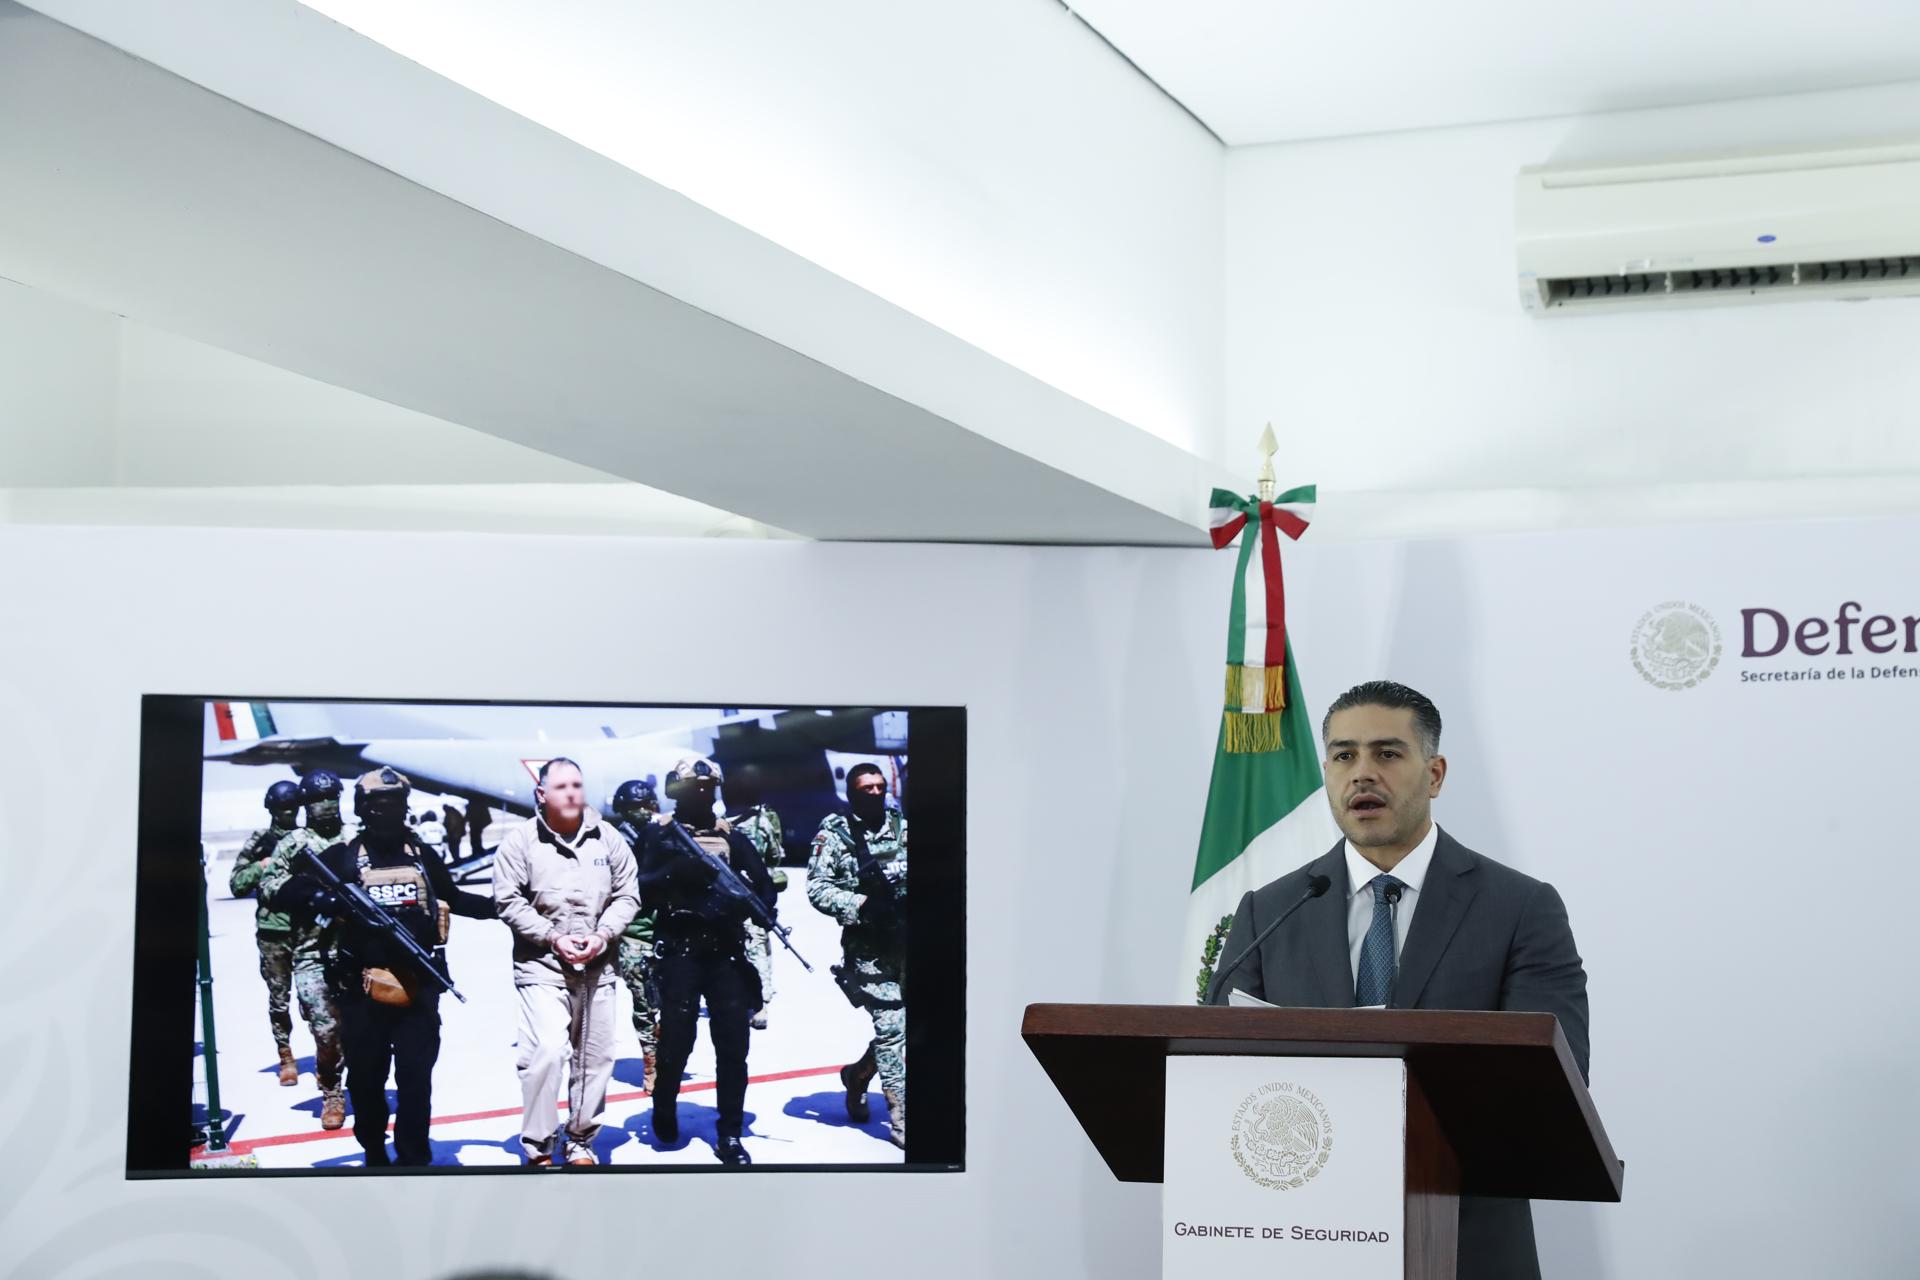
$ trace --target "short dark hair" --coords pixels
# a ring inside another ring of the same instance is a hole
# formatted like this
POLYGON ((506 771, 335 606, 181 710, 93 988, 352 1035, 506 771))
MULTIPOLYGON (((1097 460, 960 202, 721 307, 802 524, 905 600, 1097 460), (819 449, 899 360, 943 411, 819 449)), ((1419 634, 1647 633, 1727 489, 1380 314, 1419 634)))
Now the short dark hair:
POLYGON ((885 771, 875 763, 861 763, 853 766, 847 770, 845 777, 846 784, 850 789, 858 778, 870 774, 878 775, 885 779, 885 771))
POLYGON ((538 770, 536 780, 539 785, 543 786, 552 768, 563 765, 572 767, 584 777, 584 771, 577 762, 567 757, 561 756, 552 758, 544 762, 538 770))
POLYGON ((1432 701, 1414 689, 1392 681, 1376 680, 1356 685, 1338 697, 1327 710, 1322 723, 1323 747, 1330 739, 1330 721, 1333 713, 1359 706, 1380 706, 1392 709, 1407 709, 1412 711, 1421 742, 1423 756, 1430 758, 1438 753, 1442 727, 1440 712, 1432 701))

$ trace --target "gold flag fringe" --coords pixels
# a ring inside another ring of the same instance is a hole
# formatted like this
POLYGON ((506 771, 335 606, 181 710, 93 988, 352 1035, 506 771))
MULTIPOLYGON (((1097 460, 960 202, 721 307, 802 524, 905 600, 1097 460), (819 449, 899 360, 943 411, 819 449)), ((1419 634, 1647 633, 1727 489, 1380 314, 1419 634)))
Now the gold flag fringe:
POLYGON ((1285 674, 1283 666, 1264 667, 1229 664, 1226 669, 1225 707, 1230 711, 1242 709, 1250 705, 1258 705, 1270 711, 1283 710, 1285 703, 1285 674))
POLYGON ((1265 753, 1284 749, 1282 727, 1285 692, 1284 668, 1229 664, 1226 672, 1224 745, 1229 754, 1265 753), (1268 709, 1263 712, 1248 712, 1242 709, 1249 705, 1258 705, 1268 709))
POLYGON ((1283 749, 1282 728, 1283 715, 1276 713, 1250 713, 1227 710, 1225 714, 1224 737, 1225 750, 1231 754, 1266 753, 1283 749))

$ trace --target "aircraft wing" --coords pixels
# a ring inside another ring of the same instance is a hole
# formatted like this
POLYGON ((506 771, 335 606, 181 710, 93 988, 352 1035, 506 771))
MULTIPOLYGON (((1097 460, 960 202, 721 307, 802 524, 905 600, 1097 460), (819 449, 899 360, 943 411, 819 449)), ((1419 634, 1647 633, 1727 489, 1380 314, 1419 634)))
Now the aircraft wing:
POLYGON ((387 765, 404 773, 415 788, 483 801, 496 809, 528 817, 533 813, 534 774, 540 764, 557 751, 543 744, 526 744, 502 740, 443 740, 397 739, 371 741, 362 745, 360 770, 387 765))
POLYGON ((303 775, 318 767, 334 771, 350 786, 356 775, 386 765, 405 773, 415 788, 483 801, 496 809, 529 817, 533 813, 535 776, 541 764, 554 755, 565 754, 580 761, 590 776, 590 797, 605 813, 613 788, 628 777, 643 777, 656 783, 675 759, 687 753, 686 745, 657 745, 634 739, 545 742, 497 739, 403 739, 344 742, 331 737, 261 739, 206 753, 206 759, 247 766, 284 765, 303 775))
POLYGON ((205 759, 247 766, 289 765, 302 774, 318 768, 328 769, 344 777, 363 772, 367 764, 364 754, 364 744, 339 742, 336 738, 322 736, 306 738, 270 738, 254 740, 231 750, 210 750, 205 755, 205 759))

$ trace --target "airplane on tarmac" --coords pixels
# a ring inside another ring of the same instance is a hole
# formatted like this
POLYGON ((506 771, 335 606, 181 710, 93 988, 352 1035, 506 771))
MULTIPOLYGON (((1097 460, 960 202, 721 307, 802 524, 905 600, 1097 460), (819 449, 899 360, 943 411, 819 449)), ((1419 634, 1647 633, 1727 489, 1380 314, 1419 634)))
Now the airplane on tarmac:
MULTIPOLYGON (((563 756, 578 762, 587 778, 589 798, 609 817, 613 793, 624 780, 641 778, 656 787, 664 810, 674 807, 660 783, 676 762, 690 754, 707 755, 722 766, 722 806, 737 813, 752 804, 767 804, 781 814, 788 861, 804 860, 820 820, 845 801, 845 771, 865 759, 883 767, 896 807, 905 801, 907 713, 870 708, 715 711, 710 718, 622 736, 603 723, 599 736, 471 736, 432 704, 369 708, 353 703, 211 702, 212 736, 204 758, 239 765, 285 765, 302 776, 315 769, 329 769, 347 782, 369 769, 388 765, 407 775, 414 788, 464 800, 466 824, 465 849, 447 848, 450 871, 462 882, 489 874, 496 841, 483 838, 496 811, 531 817, 538 770, 549 759, 563 756), (343 730, 356 720, 392 729, 397 736, 354 735, 343 730), (281 723, 300 726, 298 734, 281 732, 281 723)), ((485 706, 446 709, 471 723, 471 713, 550 712, 577 720, 587 709, 485 706)), ((675 708, 648 708, 643 711, 654 719, 673 716, 675 708)), ((608 717, 642 709, 605 708, 608 717)))

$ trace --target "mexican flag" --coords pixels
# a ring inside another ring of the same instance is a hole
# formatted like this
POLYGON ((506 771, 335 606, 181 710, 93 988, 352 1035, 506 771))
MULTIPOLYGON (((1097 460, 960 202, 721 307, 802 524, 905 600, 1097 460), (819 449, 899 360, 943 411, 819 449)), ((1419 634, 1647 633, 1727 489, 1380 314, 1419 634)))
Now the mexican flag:
POLYGON ((1234 911, 1244 894, 1323 854, 1340 837, 1323 793, 1317 726, 1306 704, 1285 628, 1279 534, 1296 540, 1307 528, 1315 498, 1315 486, 1301 486, 1267 501, 1243 498, 1224 490, 1213 490, 1210 525, 1216 550, 1241 540, 1230 614, 1224 707, 1190 895, 1182 956, 1183 978, 1197 1001, 1204 996, 1234 911))

